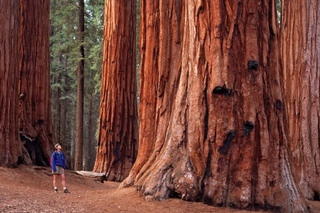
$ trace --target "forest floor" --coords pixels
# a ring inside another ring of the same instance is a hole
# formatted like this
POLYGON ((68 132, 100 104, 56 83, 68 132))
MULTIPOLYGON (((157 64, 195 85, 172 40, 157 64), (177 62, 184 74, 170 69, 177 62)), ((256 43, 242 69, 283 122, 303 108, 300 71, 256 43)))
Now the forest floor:
MULTIPOLYGON (((58 194, 53 192, 52 181, 52 176, 50 168, 21 165, 16 169, 0 167, 0 212, 78 212, 82 212, 101 213, 105 212, 148 213, 182 213, 186 212, 193 213, 204 213, 208 212, 225 213, 247 213, 253 211, 243 211, 234 209, 213 207, 202 203, 188 202, 178 199, 170 199, 163 201, 145 201, 143 197, 139 196, 133 187, 118 189, 119 183, 107 181, 103 183, 96 181, 96 178, 82 176, 72 171, 66 171, 67 185, 70 193, 63 193, 60 186, 58 194)), ((314 212, 320 212, 320 202, 312 202, 314 212)), ((59 177, 59 187, 61 182, 59 177)))

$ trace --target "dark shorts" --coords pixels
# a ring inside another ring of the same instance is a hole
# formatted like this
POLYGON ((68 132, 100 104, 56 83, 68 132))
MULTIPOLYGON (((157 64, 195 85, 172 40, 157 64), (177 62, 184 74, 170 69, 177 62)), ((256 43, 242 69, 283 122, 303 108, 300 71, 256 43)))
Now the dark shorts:
POLYGON ((59 166, 56 166, 56 172, 54 172, 52 171, 53 174, 58 174, 59 175, 64 174, 64 170, 63 167, 59 166))

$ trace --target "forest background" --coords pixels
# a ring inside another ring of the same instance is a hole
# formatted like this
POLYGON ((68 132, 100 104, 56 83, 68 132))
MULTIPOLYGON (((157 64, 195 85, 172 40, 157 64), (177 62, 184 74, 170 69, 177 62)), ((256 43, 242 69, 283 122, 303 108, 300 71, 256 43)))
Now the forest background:
MULTIPOLYGON (((69 160, 70 169, 74 169, 76 134, 77 84, 78 82, 77 71, 79 59, 79 48, 81 44, 78 38, 79 19, 78 14, 79 9, 77 0, 52 0, 50 3, 50 21, 51 19, 50 46, 51 65, 50 67, 52 114, 53 130, 56 137, 56 142, 61 143, 69 160)), ((84 39, 83 43, 85 49, 84 68, 84 96, 83 125, 84 169, 88 171, 92 170, 95 160, 97 147, 98 131, 98 124, 102 63, 102 56, 104 12, 104 0, 91 0, 85 2, 85 6, 84 39)))

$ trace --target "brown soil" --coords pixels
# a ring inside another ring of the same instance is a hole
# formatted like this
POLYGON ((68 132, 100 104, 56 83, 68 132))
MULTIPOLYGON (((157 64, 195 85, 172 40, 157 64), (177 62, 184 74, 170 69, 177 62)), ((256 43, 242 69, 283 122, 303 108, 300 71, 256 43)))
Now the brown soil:
MULTIPOLYGON (((121 189, 117 189, 120 183, 114 182, 109 182, 101 183, 96 181, 96 178, 84 177, 72 171, 66 171, 67 185, 71 193, 65 194, 60 190, 57 194, 53 192, 52 181, 52 176, 50 168, 27 166, 21 166, 15 169, 0 167, 0 212, 80 212, 118 212, 139 213, 143 212, 164 213, 182 213, 187 212, 202 213, 206 212, 229 213, 245 213, 250 211, 242 211, 233 209, 213 207, 202 203, 188 202, 178 199, 170 199, 163 201, 145 201, 143 197, 139 196, 133 187, 121 189)), ((320 210, 319 202, 314 202, 314 210, 320 210)))

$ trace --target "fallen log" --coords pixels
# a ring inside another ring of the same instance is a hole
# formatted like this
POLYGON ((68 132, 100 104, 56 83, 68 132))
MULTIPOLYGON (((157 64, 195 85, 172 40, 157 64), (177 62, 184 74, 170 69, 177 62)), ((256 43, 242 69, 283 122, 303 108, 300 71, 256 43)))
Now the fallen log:
POLYGON ((76 171, 76 173, 82 175, 82 176, 91 177, 101 177, 105 175, 105 173, 101 173, 88 171, 76 171))

